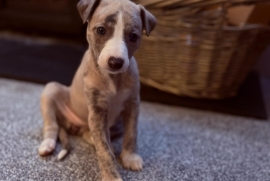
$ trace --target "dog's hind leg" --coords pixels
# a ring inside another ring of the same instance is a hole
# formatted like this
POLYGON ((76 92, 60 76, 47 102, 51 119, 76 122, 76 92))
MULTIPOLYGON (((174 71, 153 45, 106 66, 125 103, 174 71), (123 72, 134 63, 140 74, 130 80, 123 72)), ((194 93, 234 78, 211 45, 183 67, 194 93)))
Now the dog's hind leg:
POLYGON ((38 151, 40 156, 44 156, 49 154, 53 152, 55 148, 58 135, 59 131, 59 125, 57 121, 58 110, 57 103, 59 99, 63 99, 66 94, 65 89, 68 89, 62 85, 58 83, 51 83, 47 84, 41 96, 41 107, 42 115, 44 123, 43 137, 43 141, 39 147, 38 151))

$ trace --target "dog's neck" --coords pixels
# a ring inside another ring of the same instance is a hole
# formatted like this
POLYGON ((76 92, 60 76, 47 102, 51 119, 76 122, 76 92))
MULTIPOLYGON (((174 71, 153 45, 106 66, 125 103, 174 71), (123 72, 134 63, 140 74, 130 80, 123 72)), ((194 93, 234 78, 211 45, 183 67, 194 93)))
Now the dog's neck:
POLYGON ((121 81, 124 73, 119 73, 121 74, 109 74, 110 77, 116 88, 119 89, 121 86, 121 81))

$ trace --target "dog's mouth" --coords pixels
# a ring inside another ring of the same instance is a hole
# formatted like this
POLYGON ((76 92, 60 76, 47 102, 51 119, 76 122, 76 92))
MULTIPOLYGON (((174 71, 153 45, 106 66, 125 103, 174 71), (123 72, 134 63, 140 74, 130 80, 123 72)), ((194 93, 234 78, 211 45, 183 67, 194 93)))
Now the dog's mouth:
POLYGON ((108 70, 106 71, 110 74, 115 74, 113 75, 117 74, 121 74, 126 72, 122 71, 114 71, 108 70))
POLYGON ((123 70, 123 68, 119 70, 116 70, 109 68, 104 69, 110 74, 121 74, 126 72, 128 68, 124 68, 123 70))
POLYGON ((107 66, 108 67, 103 67, 100 65, 98 65, 99 68, 106 72, 110 74, 120 74, 124 73, 128 70, 128 66, 127 68, 121 68, 120 70, 116 70, 112 69, 111 68, 107 66))

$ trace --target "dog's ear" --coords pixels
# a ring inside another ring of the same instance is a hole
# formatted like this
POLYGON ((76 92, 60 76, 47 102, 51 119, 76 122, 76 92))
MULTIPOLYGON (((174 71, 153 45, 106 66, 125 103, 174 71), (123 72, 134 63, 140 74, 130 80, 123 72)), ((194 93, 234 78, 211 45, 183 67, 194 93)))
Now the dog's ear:
POLYGON ((143 29, 146 31, 146 35, 149 36, 151 31, 153 30, 155 26, 157 21, 155 17, 149 12, 141 5, 139 5, 141 12, 141 17, 143 25, 143 29))
POLYGON ((93 14, 95 10, 99 4, 101 0, 80 0, 77 5, 77 8, 81 17, 83 21, 84 24, 88 19, 91 19, 91 17, 93 14))

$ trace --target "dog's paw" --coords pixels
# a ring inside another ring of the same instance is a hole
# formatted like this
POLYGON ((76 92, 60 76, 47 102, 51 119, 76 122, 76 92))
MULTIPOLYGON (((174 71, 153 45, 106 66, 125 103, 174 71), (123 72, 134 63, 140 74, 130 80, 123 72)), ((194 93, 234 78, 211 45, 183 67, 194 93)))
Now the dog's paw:
POLYGON ((53 139, 48 138, 44 140, 43 141, 39 147, 38 151, 40 156, 45 156, 53 152, 55 148, 56 143, 57 142, 53 139))
POLYGON ((138 155, 134 153, 132 153, 134 154, 125 152, 121 154, 121 159, 124 167, 131 170, 136 171, 141 171, 143 167, 143 159, 138 155))

